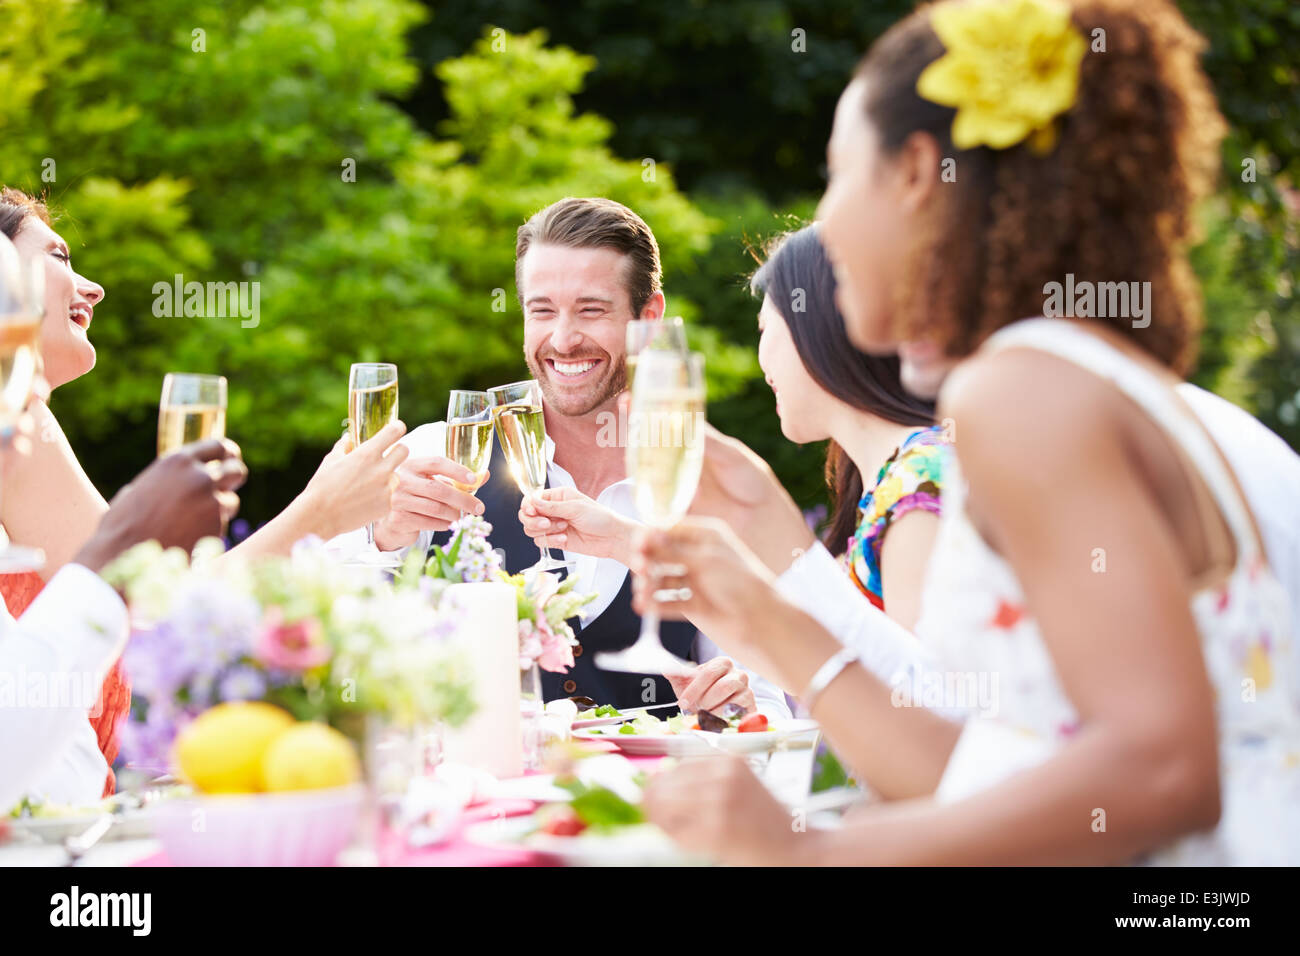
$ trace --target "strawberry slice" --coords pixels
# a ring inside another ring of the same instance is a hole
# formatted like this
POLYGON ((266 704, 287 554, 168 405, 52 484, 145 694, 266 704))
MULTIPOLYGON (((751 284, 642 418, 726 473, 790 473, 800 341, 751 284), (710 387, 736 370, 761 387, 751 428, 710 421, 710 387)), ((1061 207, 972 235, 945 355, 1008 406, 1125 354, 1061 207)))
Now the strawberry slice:
POLYGON ((575 836, 583 832, 588 827, 571 809, 565 808, 546 820, 540 828, 542 832, 552 835, 566 837, 575 836))
POLYGON ((768 720, 767 716, 761 713, 755 713, 741 720, 737 728, 740 733, 750 732, 762 732, 768 730, 768 720))

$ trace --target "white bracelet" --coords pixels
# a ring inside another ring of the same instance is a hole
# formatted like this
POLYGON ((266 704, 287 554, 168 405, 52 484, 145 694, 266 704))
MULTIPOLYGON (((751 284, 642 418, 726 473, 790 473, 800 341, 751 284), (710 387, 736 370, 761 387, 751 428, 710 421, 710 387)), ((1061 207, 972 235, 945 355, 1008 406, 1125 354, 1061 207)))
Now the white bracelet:
POLYGON ((843 671, 848 665, 858 660, 860 655, 855 649, 844 647, 829 658, 814 674, 800 700, 806 710, 811 713, 815 700, 843 671))

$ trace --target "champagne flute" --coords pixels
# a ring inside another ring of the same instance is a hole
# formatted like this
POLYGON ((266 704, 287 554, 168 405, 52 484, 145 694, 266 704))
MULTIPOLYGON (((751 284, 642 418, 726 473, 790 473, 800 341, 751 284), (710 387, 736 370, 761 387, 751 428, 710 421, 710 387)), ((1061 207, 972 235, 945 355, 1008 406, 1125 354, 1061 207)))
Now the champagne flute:
POLYGON ((630 390, 633 386, 637 364, 640 355, 645 349, 665 350, 688 354, 688 349, 683 320, 680 316, 655 320, 630 320, 627 324, 625 357, 626 387, 630 390))
MULTIPOLYGON (((396 365, 389 363, 358 363, 351 366, 349 378, 348 419, 349 433, 355 448, 359 446, 398 418, 398 375, 396 365)), ((374 524, 366 525, 366 544, 374 545, 374 524)))
MULTIPOLYGON (((42 260, 22 260, 8 238, 0 234, 0 453, 9 445, 32 398, 41 368, 39 345, 41 321, 44 314, 44 274, 42 260)), ((7 573, 40 569, 45 564, 45 555, 40 549, 10 544, 4 529, 0 526, 0 572, 7 573)))
POLYGON ((223 376, 185 373, 169 373, 164 378, 159 407, 157 451, 160 458, 192 442, 225 437, 227 398, 227 381, 223 376))
MULTIPOLYGON (((685 515, 695 494, 703 470, 705 390, 703 355, 663 349, 647 349, 641 353, 630 405, 627 444, 627 472, 633 483, 634 497, 641 519, 653 527, 669 529, 685 515)), ((659 636, 659 613, 652 609, 645 613, 637 642, 622 651, 599 653, 595 664, 606 670, 684 676, 693 672, 695 666, 666 650, 659 636)), ((667 592, 655 592, 655 600, 669 600, 667 592)))
MULTIPOLYGON (((474 473, 475 479, 472 483, 452 482, 459 490, 472 494, 484 483, 491 458, 493 443, 492 395, 483 391, 450 390, 447 417, 447 457, 474 473)), ((462 520, 465 516, 463 509, 460 514, 462 520)))
MULTIPOLYGON (((513 478, 525 497, 538 494, 546 487, 547 477, 546 435, 540 387, 535 379, 488 389, 493 401, 493 416, 497 434, 513 478)), ((543 540, 538 542, 540 561, 528 570, 535 571, 553 570, 568 567, 565 563, 552 558, 543 540)))

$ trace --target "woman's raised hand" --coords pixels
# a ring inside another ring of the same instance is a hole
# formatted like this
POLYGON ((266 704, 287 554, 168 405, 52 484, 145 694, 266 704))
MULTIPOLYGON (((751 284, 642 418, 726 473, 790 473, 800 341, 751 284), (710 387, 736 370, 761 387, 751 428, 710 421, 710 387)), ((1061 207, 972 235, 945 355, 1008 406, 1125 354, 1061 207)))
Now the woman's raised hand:
POLYGON ((393 491, 397 483, 395 472, 408 456, 409 450, 398 442, 405 433, 405 425, 398 421, 389 424, 359 447, 354 446, 351 437, 345 434, 325 457, 300 497, 304 507, 319 527, 316 533, 327 539, 378 520, 388 514, 393 491))
POLYGON ((718 518, 725 522, 754 555, 774 573, 779 574, 788 568, 795 558, 813 545, 815 540, 799 509, 767 463, 743 443, 722 433, 712 426, 706 426, 705 456, 699 487, 691 505, 690 514, 718 518))
POLYGON ((721 519, 687 517, 668 530, 641 528, 635 535, 630 567, 636 575, 634 586, 634 608, 642 614, 653 604, 664 619, 686 618, 726 652, 770 679, 780 680, 780 670, 768 656, 768 644, 788 638, 781 631, 779 606, 785 603, 775 588, 775 576, 721 519))
POLYGON ((538 494, 524 497, 518 515, 526 533, 548 548, 558 548, 592 556, 613 559, 623 564, 628 564, 633 534, 639 524, 621 516, 574 488, 547 488, 538 494))

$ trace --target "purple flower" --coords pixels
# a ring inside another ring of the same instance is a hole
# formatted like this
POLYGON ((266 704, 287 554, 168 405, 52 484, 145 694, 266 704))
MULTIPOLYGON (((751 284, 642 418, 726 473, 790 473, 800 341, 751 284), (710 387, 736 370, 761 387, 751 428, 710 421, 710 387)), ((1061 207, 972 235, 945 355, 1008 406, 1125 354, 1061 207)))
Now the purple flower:
POLYGON ((460 580, 466 583, 488 582, 496 580, 502 565, 501 554, 492 549, 489 539, 492 528, 491 524, 476 515, 467 515, 450 526, 451 542, 455 542, 458 534, 461 540, 454 568, 460 580))
POLYGON ((152 701, 147 704, 148 712, 142 721, 133 715, 119 724, 120 753, 127 764, 154 770, 165 771, 170 769, 170 752, 182 714, 172 703, 170 699, 152 701))
POLYGON ((267 680, 255 667, 240 665, 227 672, 218 682, 218 695, 221 701, 261 700, 267 689, 267 680))

